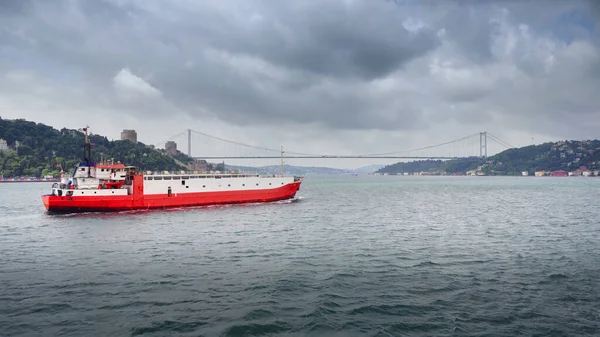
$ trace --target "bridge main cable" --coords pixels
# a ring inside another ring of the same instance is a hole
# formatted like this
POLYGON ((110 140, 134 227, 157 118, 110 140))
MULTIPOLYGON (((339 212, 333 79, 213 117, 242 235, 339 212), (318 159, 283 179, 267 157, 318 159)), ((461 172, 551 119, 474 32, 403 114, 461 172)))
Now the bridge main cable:
POLYGON ((184 130, 176 134, 161 142, 154 144, 155 148, 156 147, 159 145, 164 144, 169 141, 174 139, 184 134, 188 130, 184 130))
MULTIPOLYGON (((451 159, 459 157, 439 156, 391 156, 397 154, 419 151, 438 147, 450 144, 474 137, 478 137, 480 133, 476 133, 468 136, 463 137, 442 143, 418 148, 407 150, 396 151, 381 153, 350 155, 331 155, 285 151, 286 154, 294 155, 297 157, 285 156, 287 158, 384 158, 397 159, 401 158, 410 159, 429 159, 433 158, 444 159, 451 159)), ((194 133, 210 138, 229 143, 250 148, 277 153, 282 152, 280 150, 257 146, 247 144, 222 138, 204 133, 196 130, 190 130, 194 133)), ((262 158, 267 159, 276 158, 280 158, 280 156, 275 157, 263 156, 240 156, 236 157, 226 156, 209 156, 207 157, 198 157, 196 158, 215 159, 223 159, 262 158)), ((185 130, 176 136, 179 136, 188 130, 185 130)))
MULTIPOLYGON (((282 151, 280 150, 272 149, 263 147, 255 146, 239 142, 229 140, 219 137, 210 135, 199 131, 194 130, 190 130, 193 132, 209 138, 211 138, 225 142, 233 144, 251 148, 261 150, 272 152, 280 153, 282 151)), ((315 156, 319 156, 319 154, 304 153, 287 151, 284 153, 287 153, 297 155, 315 156)), ((231 158, 229 157, 223 157, 226 158, 231 158)), ((215 159, 217 158, 213 158, 211 159, 215 159)))

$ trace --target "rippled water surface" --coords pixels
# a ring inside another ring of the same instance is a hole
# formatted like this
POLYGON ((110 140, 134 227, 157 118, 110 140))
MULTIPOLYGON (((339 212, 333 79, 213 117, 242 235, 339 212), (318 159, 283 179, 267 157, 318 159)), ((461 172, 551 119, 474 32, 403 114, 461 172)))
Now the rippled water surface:
POLYGON ((600 178, 467 177, 307 177, 296 201, 267 204, 129 213, 52 216, 45 213, 39 195, 50 188, 50 183, 0 184, 0 336, 122 336, 127 335, 230 336, 253 335, 391 336, 410 335, 437 336, 577 336, 600 335, 600 178))

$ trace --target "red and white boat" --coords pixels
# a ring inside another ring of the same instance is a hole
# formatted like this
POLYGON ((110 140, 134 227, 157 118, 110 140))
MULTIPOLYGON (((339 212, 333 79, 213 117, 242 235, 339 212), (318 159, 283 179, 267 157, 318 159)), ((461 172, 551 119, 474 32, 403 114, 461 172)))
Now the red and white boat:
POLYGON ((78 164, 69 179, 61 175, 61 183, 53 183, 51 194, 42 195, 42 200, 47 211, 61 213, 84 212, 102 212, 147 209, 183 207, 223 204, 270 202, 294 198, 301 185, 302 177, 294 176, 262 176, 258 174, 228 173, 143 174, 137 168, 119 163, 97 164, 91 160, 89 140, 86 127, 85 129, 84 161, 78 164))

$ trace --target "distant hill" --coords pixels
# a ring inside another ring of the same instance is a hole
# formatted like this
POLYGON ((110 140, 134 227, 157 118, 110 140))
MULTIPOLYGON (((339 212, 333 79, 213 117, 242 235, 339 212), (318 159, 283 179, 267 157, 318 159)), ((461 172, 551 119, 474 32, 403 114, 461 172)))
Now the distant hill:
POLYGON ((369 166, 365 166, 358 168, 350 170, 353 172, 360 173, 372 173, 377 171, 386 166, 384 165, 367 165, 369 166))
POLYGON ((442 172, 450 174, 457 173, 465 173, 470 170, 476 170, 487 175, 520 175, 524 171, 531 173, 542 170, 551 171, 574 171, 578 169, 600 170, 600 140, 593 140, 577 141, 568 141, 550 142, 542 144, 510 149, 489 157, 487 159, 475 157, 465 159, 449 160, 426 160, 392 164, 379 169, 376 173, 396 174, 418 172, 442 172))
MULTIPOLYGON (((0 119, 0 162, 0 174, 5 177, 28 176, 45 176, 49 175, 58 176, 60 170, 58 163, 68 172, 82 159, 83 153, 84 135, 82 131, 64 128, 59 130, 47 125, 21 119, 13 120, 0 119)), ((179 152, 172 157, 168 155, 164 149, 158 149, 140 142, 135 143, 121 140, 110 141, 104 136, 90 134, 90 141, 92 148, 92 159, 99 162, 102 156, 106 159, 114 158, 115 162, 120 161, 128 165, 136 166, 144 170, 169 170, 169 171, 186 169, 186 164, 194 160, 179 152), (180 164, 175 161, 174 156, 180 164)))

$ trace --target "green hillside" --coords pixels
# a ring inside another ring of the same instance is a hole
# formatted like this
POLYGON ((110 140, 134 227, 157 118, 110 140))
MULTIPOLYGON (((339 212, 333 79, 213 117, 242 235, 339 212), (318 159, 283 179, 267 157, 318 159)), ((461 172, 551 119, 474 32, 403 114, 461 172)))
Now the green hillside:
MULTIPOLYGON (((5 140, 9 146, 9 150, 0 151, 0 174, 6 177, 59 175, 59 169, 56 164, 61 163, 65 171, 70 171, 83 157, 84 134, 80 131, 63 128, 58 130, 46 125, 20 119, 16 120, 8 120, 0 119, 0 138, 5 140)), ((167 155, 165 150, 158 150, 139 142, 135 143, 128 141, 110 141, 105 137, 91 134, 90 139, 92 146, 92 160, 99 161, 102 155, 105 159, 113 158, 115 162, 120 161, 127 165, 133 165, 145 170, 179 170, 187 168, 176 163, 174 159, 167 155)), ((182 153, 177 153, 176 158, 185 164, 193 160, 182 153)))
POLYGON ((524 171, 533 172, 542 170, 551 171, 563 170, 572 171, 583 168, 591 170, 600 170, 600 140, 587 140, 585 141, 561 141, 510 149, 489 157, 487 159, 475 157, 470 158, 444 161, 440 160, 434 160, 418 161, 388 165, 377 171, 379 173, 397 174, 407 172, 444 172, 448 174, 459 173, 465 173, 470 170, 478 170, 487 175, 520 175, 524 171))

